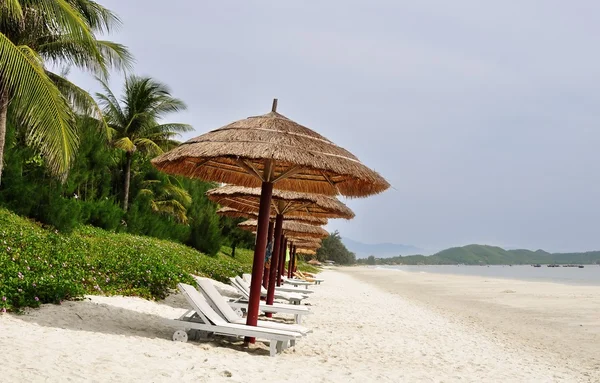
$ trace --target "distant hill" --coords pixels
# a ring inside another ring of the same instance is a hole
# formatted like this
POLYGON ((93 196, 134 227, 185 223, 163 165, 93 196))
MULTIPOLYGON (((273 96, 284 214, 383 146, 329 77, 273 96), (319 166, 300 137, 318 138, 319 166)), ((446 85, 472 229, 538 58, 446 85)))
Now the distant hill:
POLYGON ((600 263, 600 251, 594 251, 579 253, 549 253, 543 250, 538 250, 534 251, 525 249, 507 250, 495 246, 479 245, 474 244, 461 247, 456 247, 447 249, 430 256, 419 255, 396 257, 391 258, 387 257, 380 257, 386 259, 380 259, 376 260, 376 264, 388 264, 392 263, 411 264, 461 264, 476 265, 480 264, 489 265, 516 264, 589 264, 600 263))
POLYGON ((387 243, 368 244, 352 240, 351 239, 342 237, 342 242, 351 252, 355 253, 357 258, 366 258, 371 255, 380 258, 384 258, 395 257, 399 255, 409 255, 422 253, 423 250, 410 245, 387 243))

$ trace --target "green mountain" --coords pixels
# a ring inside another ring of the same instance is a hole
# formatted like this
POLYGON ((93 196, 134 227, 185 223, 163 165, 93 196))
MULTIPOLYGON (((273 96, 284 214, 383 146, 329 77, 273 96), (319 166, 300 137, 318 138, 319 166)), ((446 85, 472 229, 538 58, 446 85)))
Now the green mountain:
POLYGON ((593 264, 600 263, 600 251, 594 251, 579 253, 549 253, 543 250, 532 251, 527 249, 507 250, 494 246, 472 244, 467 246, 450 248, 439 252, 430 256, 416 255, 410 256, 400 256, 389 258, 376 258, 372 257, 358 260, 359 263, 372 264, 401 264, 414 265, 418 264, 441 265, 447 264, 452 265, 457 264, 480 265, 529 264, 593 264))

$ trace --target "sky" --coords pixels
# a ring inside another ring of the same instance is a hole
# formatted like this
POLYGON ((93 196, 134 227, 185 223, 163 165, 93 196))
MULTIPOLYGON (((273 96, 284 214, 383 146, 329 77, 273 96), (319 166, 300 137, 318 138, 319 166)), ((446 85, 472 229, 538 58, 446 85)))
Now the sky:
MULTIPOLYGON (((578 251, 600 249, 598 230, 600 219, 600 154, 600 52, 598 48, 600 1, 526 0, 482 1, 478 0, 362 1, 349 0, 293 1, 257 0, 217 2, 181 0, 167 2, 155 0, 98 0, 121 17, 123 26, 107 38, 127 45, 136 57, 135 74, 148 75, 169 85, 173 95, 186 101, 189 110, 170 117, 171 121, 193 124, 195 131, 184 140, 246 117, 269 112, 273 98, 279 98, 278 111, 354 153, 363 163, 382 174, 393 186, 388 192, 364 199, 343 199, 358 215, 353 221, 332 221, 327 229, 340 231, 342 235, 365 243, 390 242, 408 244, 430 250, 475 243, 555 251, 578 251)), ((91 92, 99 88, 90 76, 72 72, 70 79, 91 92)), ((111 77, 111 86, 117 94, 122 84, 121 74, 111 77)))

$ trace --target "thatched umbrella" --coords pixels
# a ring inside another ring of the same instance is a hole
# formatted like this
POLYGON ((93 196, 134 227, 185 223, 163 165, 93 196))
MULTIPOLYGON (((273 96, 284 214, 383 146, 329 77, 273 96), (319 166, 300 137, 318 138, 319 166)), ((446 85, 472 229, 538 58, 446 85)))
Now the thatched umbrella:
MULTIPOLYGON (((320 227, 302 223, 293 221, 283 221, 282 226, 283 234, 287 237, 294 237, 319 238, 325 238, 330 235, 327 231, 320 227)), ((245 230, 249 230, 255 232, 257 227, 257 220, 247 220, 240 223, 237 226, 245 230)))
MULTIPOLYGON (((274 296, 275 286, 280 286, 280 277, 283 273, 285 258, 280 248, 282 243, 280 237, 283 230, 283 224, 284 216, 291 219, 299 217, 341 218, 350 219, 354 217, 354 213, 345 205, 335 198, 326 196, 306 193, 273 190, 271 204, 276 217, 274 239, 274 249, 271 259, 271 267, 269 271, 269 283, 267 299, 267 304, 273 303, 269 296, 274 296)), ((234 208, 240 211, 251 213, 255 213, 259 210, 261 198, 261 190, 257 188, 251 188, 235 186, 224 186, 216 189, 209 190, 206 194, 211 200, 223 206, 234 208)))
POLYGON ((379 193, 389 188, 388 182, 377 173, 363 165, 354 155, 311 130, 276 112, 278 100, 274 100, 271 113, 238 121, 192 139, 152 160, 154 166, 164 172, 211 181, 251 187, 261 187, 261 194, 256 245, 255 249, 247 321, 247 325, 256 326, 261 292, 260 281, 263 268, 272 193, 275 183, 278 189, 333 195, 341 194, 348 196, 361 197, 379 193))
MULTIPOLYGON (((315 218, 338 218, 349 219, 354 218, 354 213, 344 204, 336 198, 315 194, 277 190, 273 190, 271 204, 271 208, 275 215, 280 214, 284 216, 288 219, 294 220, 307 217, 315 218)), ((206 194, 209 199, 224 207, 232 208, 240 212, 255 215, 259 212, 261 195, 261 189, 227 185, 221 187, 209 190, 206 194)))
MULTIPOLYGON (((233 208, 227 207, 222 207, 215 212, 219 215, 235 218, 244 218, 257 220, 258 214, 256 213, 246 212, 238 210, 233 208)), ((284 221, 289 220, 302 223, 318 226, 326 225, 329 219, 310 216, 284 216, 284 221)), ((271 215, 271 220, 274 221, 276 217, 275 215, 271 215)))

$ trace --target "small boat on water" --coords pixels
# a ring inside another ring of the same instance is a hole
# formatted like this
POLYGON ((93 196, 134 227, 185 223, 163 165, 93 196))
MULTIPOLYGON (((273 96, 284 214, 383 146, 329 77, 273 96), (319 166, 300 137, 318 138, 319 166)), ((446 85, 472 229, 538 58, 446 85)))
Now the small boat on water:
POLYGON ((584 268, 584 265, 579 265, 578 268, 584 268))
POLYGON ((534 264, 533 267, 541 267, 541 264, 534 264))

